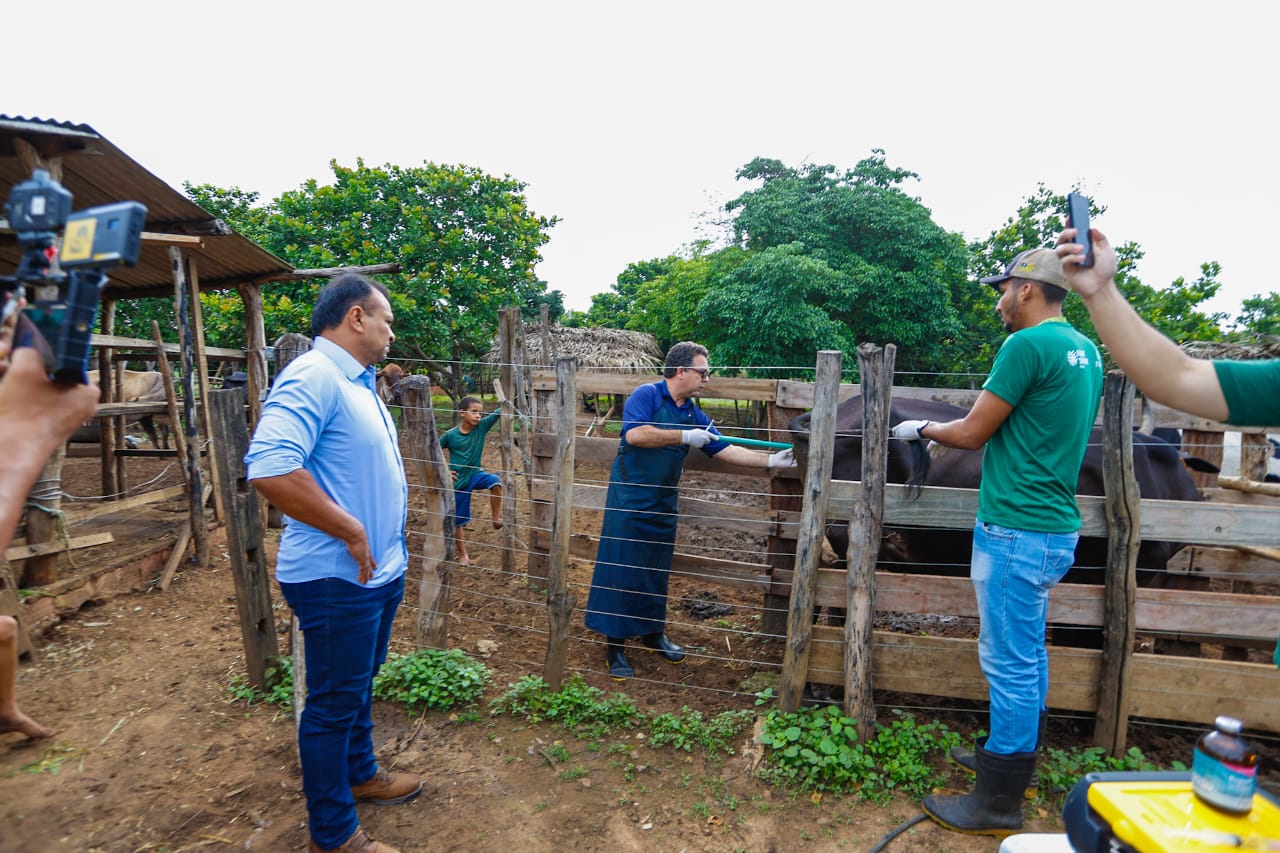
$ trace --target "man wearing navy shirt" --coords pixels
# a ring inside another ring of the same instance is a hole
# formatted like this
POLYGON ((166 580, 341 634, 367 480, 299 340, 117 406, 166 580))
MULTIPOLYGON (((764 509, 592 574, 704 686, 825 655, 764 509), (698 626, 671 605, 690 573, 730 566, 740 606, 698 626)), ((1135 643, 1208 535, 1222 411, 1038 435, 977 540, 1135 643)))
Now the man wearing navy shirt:
POLYGON ((382 771, 378 765, 372 747, 372 679, 386 658, 393 618, 402 598, 407 557, 405 534, 408 490, 394 422, 376 391, 375 363, 384 359, 393 340, 393 315, 385 286, 358 275, 343 273, 320 290, 312 317, 314 349, 292 361, 277 379, 266 402, 245 461, 254 487, 288 517, 278 550, 276 577, 284 596, 298 618, 305 638, 307 698, 297 734, 310 827, 309 851, 396 853, 394 849, 371 840, 358 823, 355 801, 386 805, 410 801, 423 790, 418 776, 382 771))
POLYGON ((625 640, 639 635, 644 645, 675 665, 684 661, 685 651, 665 636, 668 585, 678 517, 678 483, 690 447, 740 466, 773 469, 796 466, 790 449, 771 454, 754 451, 725 442, 695 401, 710 378, 707 348, 691 341, 676 343, 666 355, 663 381, 638 387, 625 403, 621 441, 611 474, 595 567, 584 620, 586 627, 606 636, 608 672, 616 681, 634 677, 634 670, 624 653, 625 640))

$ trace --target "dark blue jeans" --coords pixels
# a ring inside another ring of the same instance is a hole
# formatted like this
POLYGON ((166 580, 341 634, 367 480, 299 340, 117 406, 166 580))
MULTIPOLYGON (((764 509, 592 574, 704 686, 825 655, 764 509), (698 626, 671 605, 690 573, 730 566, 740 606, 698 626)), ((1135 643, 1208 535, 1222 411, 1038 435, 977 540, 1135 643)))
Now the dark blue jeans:
POLYGON ((370 589, 337 579, 279 584, 285 598, 299 620, 305 643, 307 698, 297 734, 311 838, 323 849, 337 848, 353 834, 359 825, 351 787, 369 781, 378 771, 372 740, 372 681, 386 657, 393 619, 403 595, 404 578, 370 589))

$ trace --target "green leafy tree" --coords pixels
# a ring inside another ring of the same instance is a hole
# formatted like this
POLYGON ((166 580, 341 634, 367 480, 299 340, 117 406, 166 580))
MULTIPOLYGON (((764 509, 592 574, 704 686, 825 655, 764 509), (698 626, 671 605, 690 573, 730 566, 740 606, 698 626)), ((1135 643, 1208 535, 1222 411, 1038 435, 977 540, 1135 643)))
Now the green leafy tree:
MULTIPOLYGON (((392 356, 427 360, 443 371, 442 361, 472 361, 487 349, 495 331, 498 308, 515 305, 530 317, 540 316, 540 304, 549 304, 553 318, 563 313, 563 295, 534 276, 534 267, 557 219, 538 216, 530 210, 524 195, 525 184, 508 176, 494 177, 470 166, 430 164, 409 168, 389 164, 373 169, 359 160, 353 169, 330 162, 335 181, 325 186, 313 179, 260 208, 256 194, 207 186, 186 186, 190 197, 265 248, 300 269, 399 263, 399 274, 380 276, 391 292, 397 335, 392 356)), ((263 291, 268 341, 290 331, 310 332, 310 312, 321 281, 275 283, 263 291)), ((207 297, 201 303, 215 322, 234 329, 234 309, 207 297)))
POLYGON ((658 258, 630 263, 619 275, 607 291, 593 295, 591 306, 585 315, 585 325, 610 328, 632 328, 631 321, 636 310, 635 301, 642 286, 647 282, 666 275, 681 258, 674 254, 665 258, 658 258))
POLYGON ((747 263, 708 296, 707 310, 716 316, 717 359, 727 360, 728 353, 763 358, 760 329, 787 329, 792 344, 775 353, 769 364, 810 365, 817 349, 838 347, 848 354, 859 342, 896 343, 898 369, 909 372, 936 369, 941 351, 961 330, 952 295, 966 283, 967 257, 962 238, 935 225, 927 208, 899 186, 916 174, 888 166, 883 151, 877 149, 848 172, 826 164, 790 168, 776 160, 757 158, 738 171, 738 177, 763 183, 725 205, 735 215, 733 227, 737 244, 751 253, 774 251, 757 264, 747 263), (781 312, 794 312, 806 327, 820 330, 806 334, 795 324, 783 324, 781 312), (770 326, 761 326, 761 310, 771 299, 781 303, 772 310, 770 326), (782 274, 809 276, 809 281, 782 284, 782 274))
MULTIPOLYGON (((1220 325, 1227 315, 1200 311, 1199 306, 1219 291, 1219 264, 1203 263, 1200 277, 1190 283, 1180 277, 1162 290, 1145 285, 1136 273, 1144 253, 1138 244, 1131 242, 1117 246, 1117 285, 1138 313, 1175 341, 1214 340, 1222 336, 1220 325)), ((1003 271, 1015 256, 1026 249, 1055 246, 1058 234, 1065 226, 1066 194, 1056 194, 1041 183, 1007 222, 984 239, 970 244, 970 281, 977 282, 980 278, 1003 271)), ((970 378, 970 384, 980 384, 1006 335, 995 309, 997 298, 992 289, 974 284, 958 293, 955 304, 964 328, 958 337, 949 371, 970 378)), ((1095 341, 1099 340, 1086 308, 1078 298, 1068 298, 1064 305, 1064 315, 1075 327, 1095 341)), ((1091 219, 1105 212, 1106 208, 1091 201, 1091 219)))
POLYGON ((1265 336, 1280 336, 1280 294, 1271 293, 1269 294, 1256 294, 1242 301, 1241 311, 1233 323, 1234 336, 1241 339, 1249 339, 1265 336))

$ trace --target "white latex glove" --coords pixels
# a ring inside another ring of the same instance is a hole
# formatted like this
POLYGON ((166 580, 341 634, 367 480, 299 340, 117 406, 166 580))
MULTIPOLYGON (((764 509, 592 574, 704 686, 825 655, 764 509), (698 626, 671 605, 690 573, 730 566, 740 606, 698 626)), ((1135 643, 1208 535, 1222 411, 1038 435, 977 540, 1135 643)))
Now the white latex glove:
POLYGON ((797 468, 797 463, 792 448, 786 448, 769 455, 767 468, 770 470, 787 469, 797 468))
POLYGON ((893 438, 903 440, 923 440, 919 431, 931 423, 929 420, 905 420, 891 428, 891 434, 893 438))
POLYGON ((701 448, 714 440, 715 436, 708 430, 699 428, 682 431, 681 436, 681 442, 694 448, 701 448))

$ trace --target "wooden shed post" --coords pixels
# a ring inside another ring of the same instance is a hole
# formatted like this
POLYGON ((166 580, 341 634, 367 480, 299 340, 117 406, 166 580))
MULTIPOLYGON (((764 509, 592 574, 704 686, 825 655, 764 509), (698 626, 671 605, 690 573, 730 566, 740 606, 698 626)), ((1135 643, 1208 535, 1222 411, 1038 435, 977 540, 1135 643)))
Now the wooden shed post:
MULTIPOLYGON (((209 367, 207 358, 202 306, 199 294, 199 279, 198 260, 195 255, 188 255, 187 260, 189 295, 196 371, 195 375, 199 386, 200 422, 206 437, 212 435, 212 414, 209 409, 208 401, 211 388, 209 378, 209 367)), ((208 454, 209 472, 213 487, 213 503, 215 520, 220 521, 226 517, 223 502, 223 490, 220 483, 221 473, 217 454, 208 454)))
POLYGON ((410 374, 401 383, 402 404, 407 444, 416 463, 426 502, 422 573, 418 594, 417 645, 421 648, 448 649, 448 611, 450 586, 455 549, 454 531, 455 503, 451 475, 440 444, 432 405, 430 377, 410 374))
POLYGON ((244 643, 248 682, 260 691, 268 688, 266 672, 279 656, 270 588, 271 578, 266 565, 261 518, 256 491, 249 485, 244 458, 249 442, 243 399, 239 390, 212 391, 208 403, 213 413, 213 432, 210 437, 211 452, 219 456, 226 476, 219 481, 227 514, 226 518, 227 544, 234 580, 237 606, 244 643))
POLYGON ((842 369, 842 352, 825 349, 817 354, 813 407, 811 413, 809 451, 803 488, 803 503, 797 535, 797 544, 781 684, 778 699, 780 709, 786 712, 795 712, 800 706, 807 675, 814 620, 814 604, 819 559, 825 534, 830 479, 833 466, 835 422, 838 392, 842 369))
POLYGON ((1141 519, 1140 495, 1133 468, 1132 437, 1134 387, 1121 371, 1111 371, 1105 379, 1103 442, 1103 476, 1105 495, 1105 510, 1108 526, 1108 555, 1104 599, 1104 635, 1102 661, 1097 694, 1098 702, 1093 741, 1117 758, 1124 752, 1129 717, 1133 646, 1135 634, 1134 609, 1136 594, 1136 569, 1141 519))
POLYGON ((875 605, 875 567, 881 538, 887 465, 888 421, 896 347, 890 343, 882 349, 874 344, 865 343, 858 346, 857 352, 862 379, 863 422, 862 465, 862 490, 851 515, 847 583, 848 614, 844 628, 845 714, 858 721, 858 742, 864 743, 873 735, 876 718, 872 680, 872 640, 875 605))
MULTIPOLYGON (((116 420, 110 417, 98 418, 100 438, 102 495, 107 498, 113 500, 118 496, 118 489, 115 464, 115 450, 117 443, 116 420)), ((97 350, 97 359, 101 402, 111 401, 112 348, 103 346, 97 350)), ((100 327, 105 336, 114 336, 116 299, 103 299, 100 309, 100 327)))
POLYGON ((572 613, 576 602, 568 587, 568 573, 570 560, 576 436, 576 358, 564 358, 556 360, 555 452, 553 466, 555 477, 554 506, 551 529, 551 545, 547 594, 549 627, 548 650, 542 677, 551 691, 559 691, 563 678, 572 613))
POLYGON ((173 424, 174 431, 185 428, 187 481, 189 496, 192 535, 196 562, 201 568, 209 565, 209 534, 204 512, 205 495, 200 460, 200 447, 198 437, 198 421, 195 410, 195 396, 193 376, 194 348, 188 305, 188 293, 182 253, 179 247, 172 246, 168 249, 174 278, 175 300, 181 359, 184 409, 182 425, 173 424))
POLYGON ((239 285, 238 290, 245 307, 246 349, 246 366, 250 433, 256 427, 262 408, 262 400, 268 387, 268 380, 266 364, 266 346, 264 313, 260 286, 255 283, 246 283, 239 285))
MULTIPOLYGON (((36 545, 68 536, 61 506, 61 482, 66 446, 63 442, 48 458, 40 475, 29 493, 26 526, 28 545, 36 545)), ((57 580, 57 567, 60 551, 30 557, 25 562, 19 583, 20 587, 45 586, 57 580)))

